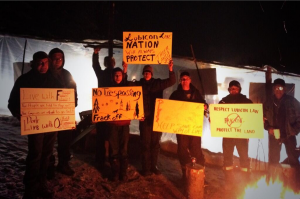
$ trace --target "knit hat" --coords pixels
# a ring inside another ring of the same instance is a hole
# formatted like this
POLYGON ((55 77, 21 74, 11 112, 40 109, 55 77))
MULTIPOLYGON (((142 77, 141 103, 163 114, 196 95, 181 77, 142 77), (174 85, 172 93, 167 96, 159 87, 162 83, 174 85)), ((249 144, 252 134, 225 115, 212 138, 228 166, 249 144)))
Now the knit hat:
POLYGON ((241 93, 241 88, 242 90, 240 83, 238 81, 234 80, 229 83, 229 88, 233 86, 235 86, 239 88, 241 93))
POLYGON ((284 87, 285 85, 285 81, 283 79, 277 78, 279 79, 275 79, 273 83, 275 85, 280 85, 284 87))
POLYGON ((180 75, 180 79, 181 78, 184 76, 189 76, 190 78, 190 76, 189 72, 184 71, 184 73, 183 71, 180 75))
POLYGON ((153 70, 152 66, 148 65, 145 65, 143 69, 143 73, 141 74, 144 74, 144 72, 151 72, 151 75, 153 75, 153 70))

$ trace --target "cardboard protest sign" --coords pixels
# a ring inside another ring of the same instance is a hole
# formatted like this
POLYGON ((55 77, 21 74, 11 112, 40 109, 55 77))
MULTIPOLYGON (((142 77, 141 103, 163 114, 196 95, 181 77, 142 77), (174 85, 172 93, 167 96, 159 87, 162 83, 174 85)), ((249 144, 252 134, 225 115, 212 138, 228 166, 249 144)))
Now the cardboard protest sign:
POLYGON ((143 99, 142 88, 141 86, 136 86, 132 87, 110 87, 92 88, 92 122, 96 123, 97 122, 102 122, 124 120, 141 119, 144 115, 143 99))
POLYGON ((36 134, 40 133, 58 131, 70 129, 75 129, 75 96, 74 89, 48 88, 21 88, 20 91, 21 125, 21 135, 36 134))
POLYGON ((168 64, 172 57, 172 32, 123 32, 123 60, 129 64, 168 64))
POLYGON ((187 135, 198 136, 202 136, 203 123, 204 109, 204 104, 202 103, 189 102, 173 100, 161 99, 156 99, 154 119, 153 128, 154 131, 187 135))
POLYGON ((263 138, 264 136, 263 119, 263 115, 262 104, 211 104, 209 110, 210 108, 210 119, 211 133, 212 137, 240 138, 263 138))

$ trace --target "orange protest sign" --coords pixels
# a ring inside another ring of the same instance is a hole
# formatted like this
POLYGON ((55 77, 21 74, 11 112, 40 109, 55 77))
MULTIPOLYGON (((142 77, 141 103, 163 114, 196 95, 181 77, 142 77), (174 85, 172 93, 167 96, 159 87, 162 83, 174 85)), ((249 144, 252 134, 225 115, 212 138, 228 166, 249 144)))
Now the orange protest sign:
POLYGON ((262 104, 210 104, 210 119, 211 133, 212 137, 217 137, 238 138, 264 138, 263 117, 262 104))
POLYGON ((129 64, 168 64, 172 56, 172 32, 123 32, 123 60, 129 64))
POLYGON ((202 103, 189 102, 173 100, 161 99, 156 99, 154 119, 153 128, 154 131, 187 135, 198 136, 202 136, 203 124, 204 108, 204 104, 202 103))
POLYGON ((142 90, 142 86, 135 86, 131 87, 109 87, 93 88, 92 91, 92 123, 101 122, 124 120, 140 119, 144 117, 143 97, 142 90))
POLYGON ((40 133, 58 131, 70 129, 75 129, 75 96, 74 89, 48 88, 21 88, 20 91, 21 125, 21 135, 36 134, 40 133))

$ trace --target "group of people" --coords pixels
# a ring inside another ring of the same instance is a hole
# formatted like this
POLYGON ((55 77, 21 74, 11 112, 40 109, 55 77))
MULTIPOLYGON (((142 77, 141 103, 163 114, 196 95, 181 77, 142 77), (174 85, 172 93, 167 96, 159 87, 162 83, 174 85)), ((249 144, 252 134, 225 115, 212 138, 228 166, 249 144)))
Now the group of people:
MULTIPOLYGON (((25 192, 23 198, 30 198, 30 199, 39 197, 46 198, 50 198, 53 196, 53 192, 48 189, 47 183, 47 179, 51 179, 55 177, 55 157, 53 153, 54 144, 57 138, 57 143, 58 163, 56 167, 57 171, 68 176, 72 176, 74 172, 70 166, 69 161, 71 157, 70 148, 72 137, 72 130, 63 130, 65 131, 34 134, 28 135, 28 153, 26 159, 26 168, 23 180, 25 187, 25 192)), ((74 89, 75 99, 75 106, 77 106, 77 97, 76 84, 70 72, 63 68, 65 61, 64 52, 58 48, 54 48, 48 54, 42 51, 34 52, 33 59, 30 63, 31 69, 30 71, 20 76, 16 81, 12 89, 8 102, 8 107, 13 116, 20 120, 20 88, 70 88, 74 89)))
MULTIPOLYGON (((156 98, 163 98, 163 90, 175 84, 176 80, 172 60, 168 63, 169 77, 165 79, 153 78, 153 68, 149 65, 145 65, 142 72, 143 78, 136 81, 127 81, 127 74, 128 65, 124 62, 122 63, 123 69, 116 67, 114 58, 107 56, 104 60, 105 69, 100 68, 99 55, 100 48, 94 48, 92 59, 92 65, 98 80, 98 87, 142 86, 143 95, 144 118, 140 119, 139 124, 142 157, 141 161, 142 169, 141 174, 145 176, 161 174, 157 164, 160 147, 161 132, 153 132, 153 126, 156 98)), ((72 140, 72 130, 53 132, 28 135, 28 154, 26 160, 26 169, 24 177, 25 192, 23 198, 49 197, 53 194, 47 187, 47 179, 55 177, 53 149, 56 138, 58 145, 58 158, 57 171, 70 176, 75 173, 69 165, 70 156, 70 144, 72 140)), ((300 104, 295 98, 286 94, 285 80, 276 79, 273 84, 273 96, 268 98, 263 105, 264 119, 264 127, 269 133, 269 164, 279 164, 280 150, 283 142, 286 146, 289 163, 292 167, 299 169, 300 167, 296 150, 296 136, 300 130, 300 104), (280 139, 274 138, 274 129, 280 130, 280 139)), ((8 107, 12 114, 20 120, 20 88, 73 88, 75 93, 75 106, 77 106, 77 98, 76 85, 70 73, 63 68, 65 60, 63 51, 55 47, 47 54, 41 51, 35 53, 31 62, 32 69, 27 73, 20 76, 16 81, 10 95, 8 107)), ((109 142, 109 161, 111 168, 111 181, 127 181, 128 155, 129 128, 130 120, 100 122, 96 123, 96 151, 95 159, 100 169, 105 165, 106 157, 105 141, 109 142)), ((191 157, 195 157, 197 163, 204 166, 205 159, 201 149, 201 137, 176 134, 178 149, 177 153, 182 170, 182 180, 186 180, 186 164, 191 162, 191 157)), ((233 171, 233 152, 236 145, 240 160, 240 166, 242 172, 250 173, 250 165, 248 155, 248 139, 232 138, 223 138, 224 171, 226 175, 233 171)), ((174 100, 203 103, 205 112, 209 106, 198 90, 191 82, 191 78, 189 72, 181 72, 180 77, 180 82, 176 90, 171 94, 170 99, 174 100)), ((251 103, 253 102, 241 93, 242 87, 238 81, 234 80, 229 83, 229 94, 218 103, 238 104, 251 103)))

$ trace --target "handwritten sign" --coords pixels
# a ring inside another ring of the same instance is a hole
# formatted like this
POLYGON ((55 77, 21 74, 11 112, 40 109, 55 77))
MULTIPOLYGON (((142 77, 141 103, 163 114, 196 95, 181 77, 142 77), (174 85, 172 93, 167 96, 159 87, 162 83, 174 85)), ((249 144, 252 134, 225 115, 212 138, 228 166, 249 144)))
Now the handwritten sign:
POLYGON ((36 134, 40 133, 58 131, 70 129, 75 129, 75 96, 74 89, 46 88, 21 88, 20 91, 21 118, 21 135, 36 134))
POLYGON ((196 136, 202 136, 203 123, 204 107, 204 103, 199 103, 180 101, 174 100, 160 99, 156 99, 155 110, 153 129, 155 131, 163 132, 180 134, 196 136))
POLYGON ((263 138, 264 133, 263 132, 263 117, 262 104, 211 104, 209 110, 210 108, 210 113, 211 133, 212 137, 217 137, 238 138, 263 138))
POLYGON ((129 64, 168 64, 172 56, 172 32, 123 32, 123 59, 129 64))
POLYGON ((142 90, 142 86, 136 86, 132 87, 112 87, 92 88, 92 105, 93 103, 92 112, 92 122, 102 122, 123 120, 140 119, 144 116, 143 97, 142 90))

